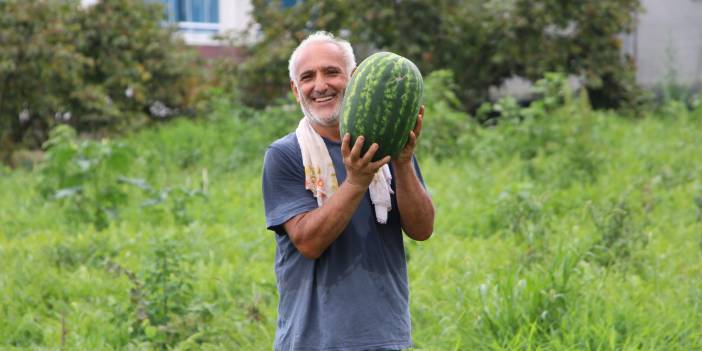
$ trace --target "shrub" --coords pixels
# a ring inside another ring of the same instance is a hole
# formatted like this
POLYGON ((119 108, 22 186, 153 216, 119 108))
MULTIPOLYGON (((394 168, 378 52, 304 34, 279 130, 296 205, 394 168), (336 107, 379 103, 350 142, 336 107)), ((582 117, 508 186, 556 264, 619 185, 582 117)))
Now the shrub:
POLYGON ((167 233, 147 242, 149 249, 142 262, 141 269, 136 273, 109 259, 106 264, 108 271, 127 277, 131 283, 130 294, 130 304, 126 315, 131 325, 132 342, 150 345, 152 349, 170 349, 199 331, 211 316, 210 310, 199 305, 194 293, 193 258, 185 253, 183 238, 167 233))
POLYGON ((77 220, 94 224, 99 229, 105 228, 109 222, 117 217, 119 207, 127 202, 127 193, 117 181, 118 177, 127 173, 131 161, 135 155, 135 151, 123 143, 106 140, 99 141, 85 140, 81 141, 77 139, 75 131, 67 125, 59 125, 51 131, 50 139, 45 143, 46 157, 40 167, 41 177, 41 190, 45 198, 64 202, 75 216, 77 220))
POLYGON ((89 64, 89 60, 80 51, 79 42, 73 35, 79 33, 79 22, 78 1, 29 1, 10 0, 0 2, 0 54, 0 145, 0 155, 7 164, 14 144, 22 141, 35 145, 41 145, 47 131, 55 122, 55 118, 65 119, 70 116, 62 105, 69 100, 74 90, 80 90, 83 85, 82 75, 85 66, 89 64))
POLYGON ((611 266, 616 265, 621 268, 626 268, 627 263, 634 263, 635 268, 640 268, 640 263, 635 261, 637 252, 648 245, 649 239, 634 219, 633 210, 628 203, 626 197, 618 200, 611 199, 609 204, 597 207, 593 206, 589 207, 590 216, 600 237, 592 244, 589 254, 592 260, 604 266, 611 266))
POLYGON ((498 86, 515 75, 536 81, 546 72, 557 71, 584 77, 587 89, 596 107, 613 107, 637 103, 638 90, 634 80, 632 61, 622 58, 620 33, 633 30, 635 17, 640 9, 640 0, 612 0, 596 2, 566 2, 551 0, 536 2, 525 0, 502 2, 435 0, 382 2, 372 1, 336 2, 302 2, 291 8, 283 8, 276 2, 256 0, 252 12, 253 20, 260 25, 261 40, 250 47, 251 57, 240 69, 250 86, 244 90, 247 103, 258 106, 284 94, 287 88, 286 62, 293 48, 308 34, 317 30, 327 30, 349 39, 355 47, 359 62, 375 50, 389 50, 412 59, 425 74, 438 69, 452 69, 457 83, 456 92, 464 106, 473 112, 488 99, 489 86, 498 86))
POLYGON ((60 123, 69 124, 79 131, 122 131, 145 123, 149 116, 166 117, 178 111, 183 112, 193 104, 199 88, 193 54, 185 49, 184 44, 172 37, 172 29, 162 26, 162 5, 138 0, 101 1, 83 8, 78 0, 57 1, 43 0, 31 1, 9 0, 0 2, 0 68, 0 157, 7 163, 16 144, 24 144, 30 147, 38 147, 45 141, 51 128, 60 123))
POLYGON ((475 138, 475 130, 478 126, 469 115, 458 110, 460 103, 454 93, 455 85, 452 72, 448 70, 437 70, 425 77, 424 101, 425 107, 424 120, 417 151, 418 155, 429 155, 439 159, 443 159, 462 154, 470 149, 470 144, 475 138))

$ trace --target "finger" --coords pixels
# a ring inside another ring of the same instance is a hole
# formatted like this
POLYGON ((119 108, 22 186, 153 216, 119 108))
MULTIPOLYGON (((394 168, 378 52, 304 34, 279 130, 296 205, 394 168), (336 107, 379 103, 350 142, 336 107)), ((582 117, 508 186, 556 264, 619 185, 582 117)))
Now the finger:
POLYGON ((341 147, 342 155, 344 158, 348 157, 350 153, 349 147, 350 139, 350 135, 349 133, 345 133, 342 139, 342 143, 341 147))
POLYGON ((409 136, 407 142, 405 146, 406 150, 408 148, 412 149, 415 147, 417 138, 416 135, 417 134, 413 131, 410 131, 409 136))
POLYGON ((377 170, 381 168, 383 166, 387 164, 391 161, 391 156, 388 155, 381 159, 370 164, 372 168, 372 169, 377 170))
POLYGON ((417 121, 413 130, 417 138, 418 138, 421 132, 423 122, 424 114, 424 105, 421 105, 420 108, 418 116, 417 121))
POLYGON ((352 149, 351 150, 351 157, 352 161, 359 159, 361 154, 361 150, 363 146, 364 141, 364 137, 363 136, 359 136, 354 144, 352 149))
POLYGON ((369 149, 370 150, 366 151, 365 155, 363 155, 362 160, 366 163, 370 163, 375 154, 379 148, 379 146, 377 143, 373 143, 369 149))

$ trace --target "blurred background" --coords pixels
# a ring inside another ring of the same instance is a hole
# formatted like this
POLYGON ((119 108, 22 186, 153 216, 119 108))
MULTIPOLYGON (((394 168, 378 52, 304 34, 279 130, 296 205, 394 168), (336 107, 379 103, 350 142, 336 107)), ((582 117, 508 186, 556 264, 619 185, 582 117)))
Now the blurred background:
POLYGON ((672 98, 691 105, 702 81, 702 27, 696 24, 702 14, 699 0, 656 1, 539 2, 525 1, 397 1, 390 3, 368 1, 342 2, 211 0, 115 1, 70 1, 5 1, 3 5, 3 28, 0 106, 2 118, 2 157, 7 164, 15 147, 39 148, 53 126, 64 122, 81 132, 99 133, 132 128, 178 116, 200 117, 214 96, 259 109, 287 98, 288 88, 285 78, 289 53, 304 37, 317 30, 324 29, 352 41, 359 61, 378 50, 390 50, 412 59, 426 75, 438 70, 450 70, 454 85, 450 90, 457 96, 456 108, 474 115, 481 105, 511 95, 522 106, 536 98, 531 85, 548 72, 562 72, 574 87, 587 90, 592 107, 624 109, 639 114, 651 108, 645 104, 672 98))
POLYGON ((292 50, 309 34, 323 29, 352 42, 358 63, 376 51, 389 50, 415 61, 424 76, 426 119, 416 155, 438 211, 434 237, 425 243, 406 241, 415 350, 537 349, 656 350, 702 350, 702 144, 698 141, 702 131, 702 0, 604 0, 590 1, 522 0, 308 1, 280 0, 0 0, 0 350, 173 350, 270 349, 275 331, 277 296, 274 272, 275 239, 265 228, 259 178, 263 156, 268 144, 294 130, 301 114, 289 90, 287 62, 292 50))

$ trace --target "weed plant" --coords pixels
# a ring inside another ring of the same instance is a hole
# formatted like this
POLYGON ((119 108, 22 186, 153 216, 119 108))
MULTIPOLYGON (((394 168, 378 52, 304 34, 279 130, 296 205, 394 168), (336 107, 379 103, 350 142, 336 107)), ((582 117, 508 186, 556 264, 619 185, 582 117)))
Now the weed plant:
MULTIPOLYGON (((423 243, 406 240, 415 350, 689 350, 702 349, 702 216, 701 109, 678 111, 673 115, 652 114, 640 119, 623 118, 612 111, 591 111, 586 97, 558 89, 560 78, 552 75, 543 83, 551 97, 524 109, 506 100, 484 108, 499 109, 510 116, 488 127, 453 109, 451 94, 437 90, 451 82, 447 72, 426 79, 434 95, 427 102, 425 126, 417 156, 437 209, 434 237, 423 243)), ((77 138, 67 129, 55 130, 40 171, 0 169, 0 350, 135 350, 258 350, 271 348, 276 326, 277 292, 273 269, 276 240, 265 228, 260 187, 261 163, 267 144, 293 130, 300 115, 292 104, 254 111, 222 101, 206 119, 175 121, 116 140, 90 141, 77 138), (70 196, 56 196, 63 190, 78 187, 70 196)))

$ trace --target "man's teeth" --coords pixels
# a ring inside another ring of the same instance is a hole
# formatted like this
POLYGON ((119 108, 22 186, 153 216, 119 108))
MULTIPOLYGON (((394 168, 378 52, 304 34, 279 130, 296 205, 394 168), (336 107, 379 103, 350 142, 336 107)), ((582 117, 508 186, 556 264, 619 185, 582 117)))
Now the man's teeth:
POLYGON ((314 100, 317 102, 325 102, 330 100, 334 97, 332 96, 325 96, 327 97, 323 97, 317 98, 314 100))

